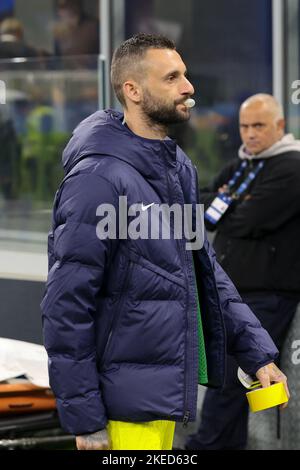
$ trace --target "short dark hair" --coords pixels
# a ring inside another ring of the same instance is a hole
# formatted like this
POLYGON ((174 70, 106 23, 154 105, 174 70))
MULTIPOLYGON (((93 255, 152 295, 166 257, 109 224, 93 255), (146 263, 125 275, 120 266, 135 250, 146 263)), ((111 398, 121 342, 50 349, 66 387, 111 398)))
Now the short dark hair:
POLYGON ((83 9, 82 0, 58 0, 57 7, 60 9, 65 9, 70 10, 78 14, 82 15, 83 13, 83 9))
POLYGON ((142 33, 138 33, 121 44, 115 51, 113 55, 111 67, 111 82, 116 95, 123 107, 126 107, 126 103, 123 91, 123 84, 126 80, 129 74, 134 71, 138 73, 138 68, 148 49, 167 49, 176 50, 176 47, 173 41, 162 35, 158 35, 142 33))

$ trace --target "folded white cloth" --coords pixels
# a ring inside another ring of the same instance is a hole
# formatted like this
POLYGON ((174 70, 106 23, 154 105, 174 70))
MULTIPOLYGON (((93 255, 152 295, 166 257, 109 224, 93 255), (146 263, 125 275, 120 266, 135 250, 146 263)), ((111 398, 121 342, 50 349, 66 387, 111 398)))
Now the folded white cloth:
POLYGON ((0 338, 0 382, 8 380, 23 375, 32 383, 38 386, 45 387, 49 387, 48 368, 48 357, 45 349, 43 346, 32 343, 9 339, 7 338, 0 338))

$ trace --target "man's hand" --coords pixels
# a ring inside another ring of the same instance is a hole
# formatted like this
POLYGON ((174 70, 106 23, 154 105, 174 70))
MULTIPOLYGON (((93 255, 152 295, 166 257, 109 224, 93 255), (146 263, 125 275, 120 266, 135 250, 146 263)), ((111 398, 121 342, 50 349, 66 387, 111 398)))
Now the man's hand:
POLYGON ((228 191, 228 185, 224 184, 223 186, 218 189, 218 193, 224 193, 228 191))
POLYGON ((79 436, 76 436, 76 441, 77 449, 80 450, 108 450, 109 448, 109 440, 108 435, 106 429, 90 434, 83 435, 79 436))
MULTIPOLYGON (((274 363, 271 363, 261 368, 256 372, 256 376, 259 380, 263 388, 270 386, 272 382, 279 383, 277 382, 281 382, 285 385, 284 386, 289 400, 290 396, 290 395, 287 383, 287 378, 283 373, 274 363)), ((287 407, 288 402, 281 405, 280 406, 281 410, 287 407)))

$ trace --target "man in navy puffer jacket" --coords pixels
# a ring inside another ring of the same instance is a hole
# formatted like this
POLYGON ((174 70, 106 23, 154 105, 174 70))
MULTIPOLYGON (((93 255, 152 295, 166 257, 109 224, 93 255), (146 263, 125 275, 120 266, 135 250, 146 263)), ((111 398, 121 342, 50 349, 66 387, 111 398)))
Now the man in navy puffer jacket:
POLYGON ((166 136, 168 124, 187 121, 191 113, 184 103, 195 91, 186 77, 186 68, 173 43, 165 37, 140 34, 122 43, 114 55, 112 65, 112 85, 124 109, 124 114, 111 110, 97 112, 78 125, 63 154, 65 177, 56 194, 53 217, 53 229, 49 236, 49 272, 46 290, 42 303, 44 339, 49 358, 50 384, 55 394, 61 423, 67 431, 76 435, 78 449, 104 449, 110 445, 106 430, 111 422, 145 423, 159 420, 188 422, 196 419, 198 382, 201 374, 199 367, 199 340, 203 338, 207 386, 223 387, 225 350, 234 355, 243 370, 258 377, 265 387, 272 381, 283 381, 287 389, 286 377, 273 363, 278 353, 270 337, 250 310, 242 301, 231 281, 216 261, 214 252, 207 241, 198 250, 188 250, 185 237, 149 238, 124 236, 124 217, 117 217, 116 236, 100 237, 99 232, 103 203, 119 212, 120 197, 125 198, 128 207, 141 203, 141 212, 151 211, 153 205, 196 205, 198 201, 197 175, 194 166, 177 144, 166 136))

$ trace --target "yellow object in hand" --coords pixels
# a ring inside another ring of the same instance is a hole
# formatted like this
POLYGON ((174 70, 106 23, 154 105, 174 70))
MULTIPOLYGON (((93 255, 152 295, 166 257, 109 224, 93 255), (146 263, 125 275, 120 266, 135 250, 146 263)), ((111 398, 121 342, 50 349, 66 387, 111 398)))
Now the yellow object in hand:
POLYGON ((284 385, 281 381, 265 388, 259 388, 247 393, 246 394, 251 411, 254 412, 260 411, 269 408, 285 403, 289 400, 288 399, 284 385))

